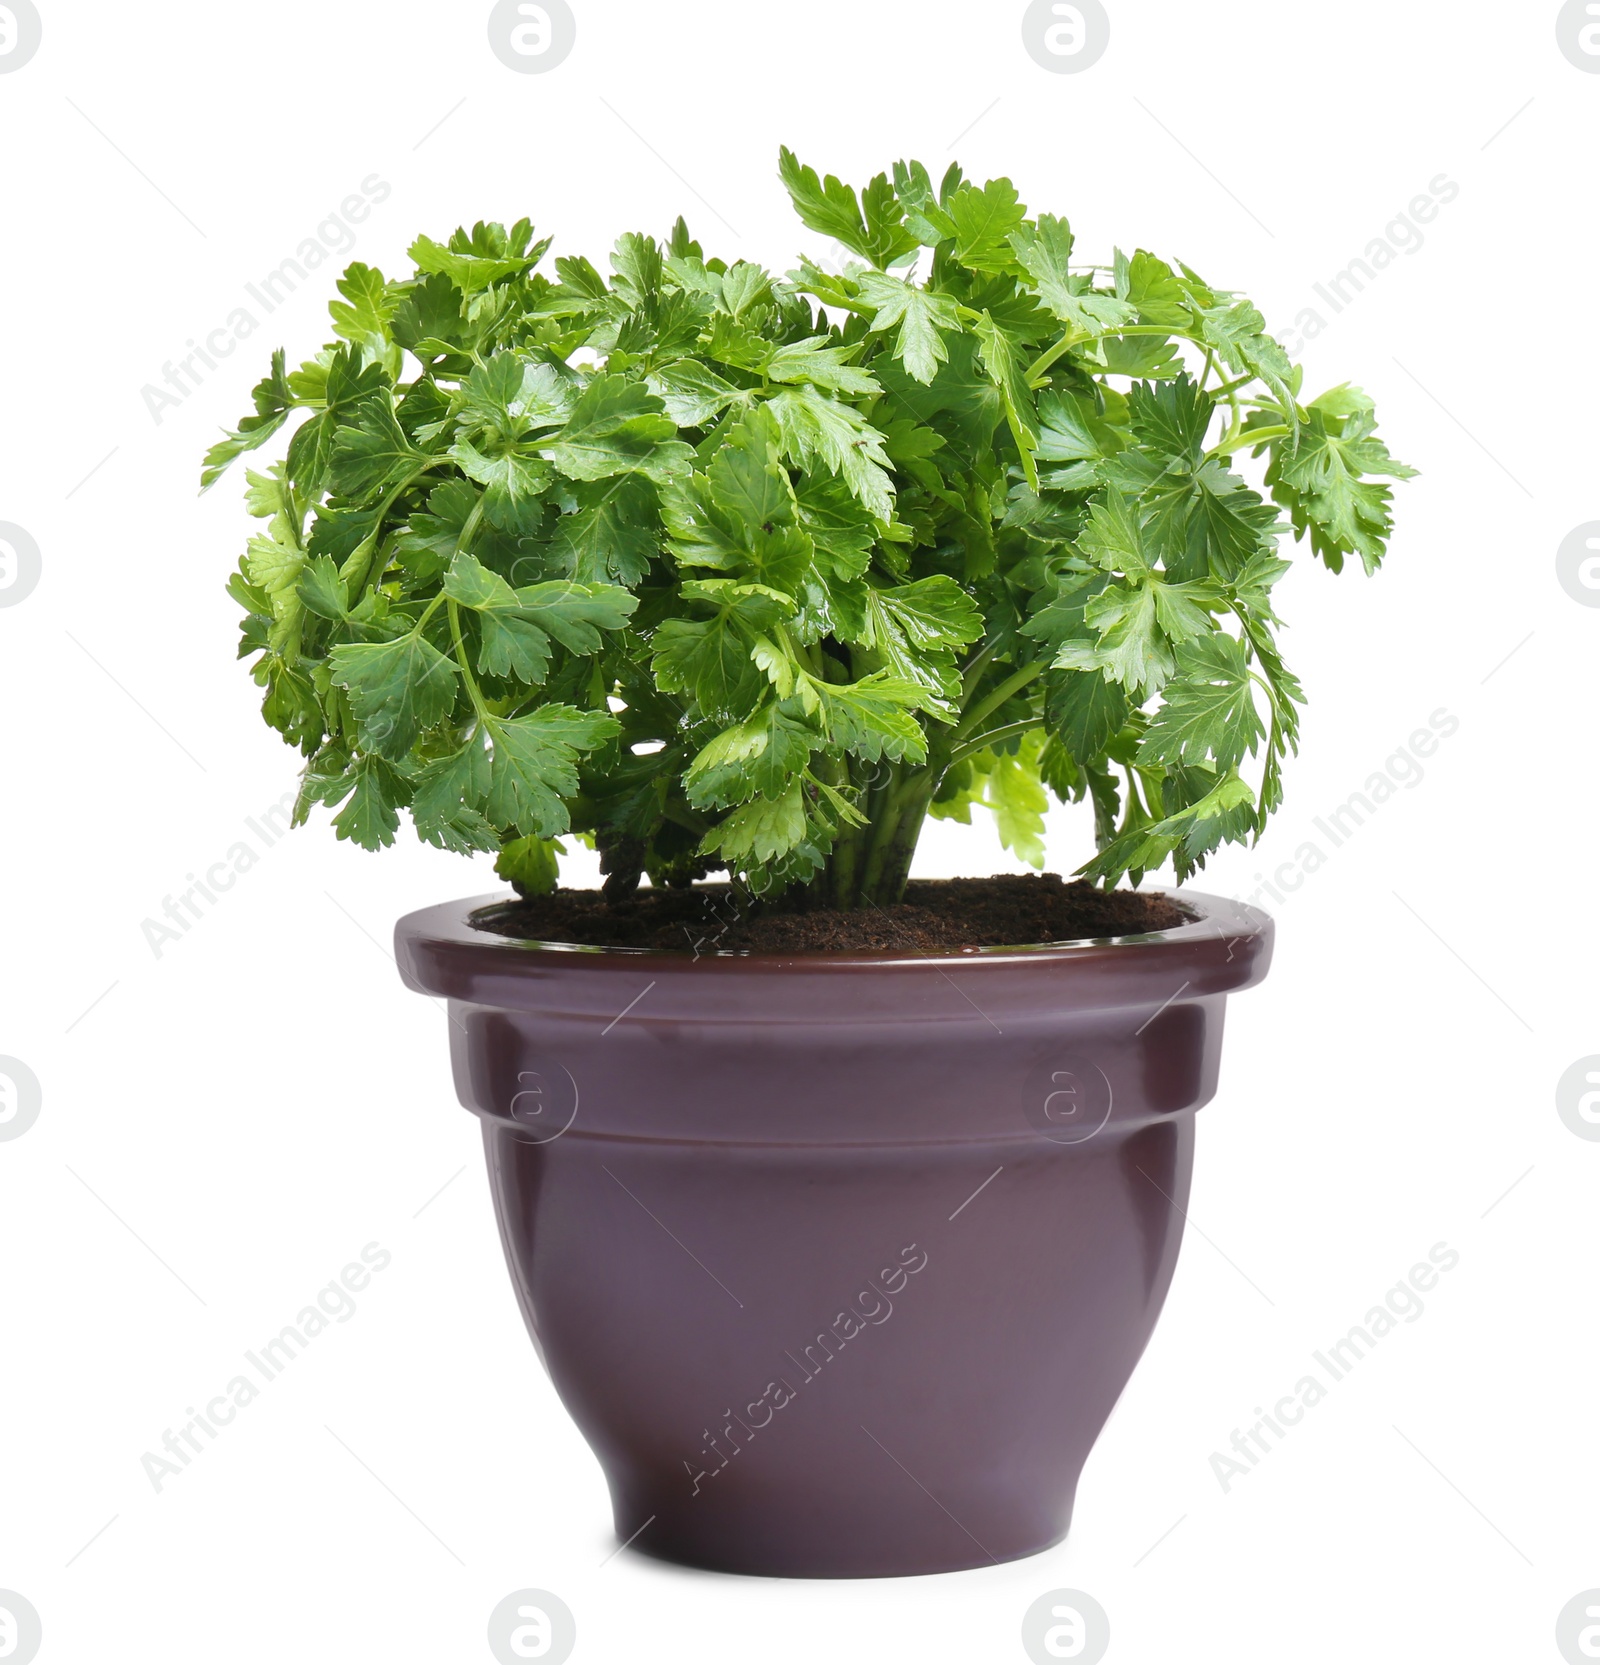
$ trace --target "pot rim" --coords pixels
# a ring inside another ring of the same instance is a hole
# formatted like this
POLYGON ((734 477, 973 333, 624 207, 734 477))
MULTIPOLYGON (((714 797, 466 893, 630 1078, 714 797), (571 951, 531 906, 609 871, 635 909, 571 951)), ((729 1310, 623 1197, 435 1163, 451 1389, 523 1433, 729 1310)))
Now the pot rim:
POLYGON ((515 899, 502 893, 471 897, 418 910, 402 917, 396 924, 396 942, 454 957, 463 949, 475 950, 473 957, 490 956, 501 967, 572 964, 575 955, 586 968, 610 964, 678 971, 697 966, 783 971, 830 967, 970 969, 976 965, 1012 962, 1070 963, 1127 955, 1142 950, 1182 949, 1205 942, 1271 939, 1274 920, 1263 910, 1237 900, 1179 887, 1162 893, 1195 916, 1187 923, 1162 930, 1018 945, 1003 945, 937 952, 899 949, 804 952, 762 952, 738 949, 672 949, 581 944, 508 936, 472 923, 491 908, 509 906, 515 899))
POLYGON ((606 1024, 608 1033, 648 995, 649 1024, 685 1023, 736 1032, 751 1022, 855 1027, 886 1022, 910 1000, 923 1021, 969 1021, 994 1026, 1057 1020, 1065 1010, 1147 1009, 1236 992, 1262 980, 1271 961, 1274 935, 1271 916, 1248 905, 1208 894, 1178 890, 1171 893, 1195 917, 1169 930, 1055 943, 945 953, 869 950, 807 954, 645 949, 532 943, 473 927, 470 916, 504 896, 466 898, 410 913, 395 925, 395 958, 403 981, 416 992, 476 1005, 606 1024))

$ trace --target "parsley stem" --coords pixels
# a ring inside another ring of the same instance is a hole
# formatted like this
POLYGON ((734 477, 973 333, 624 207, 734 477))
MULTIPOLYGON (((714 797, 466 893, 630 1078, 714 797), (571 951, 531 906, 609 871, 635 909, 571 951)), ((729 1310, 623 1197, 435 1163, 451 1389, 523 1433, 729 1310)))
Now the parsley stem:
POLYGON ((971 697, 984 670, 999 648, 1000 640, 997 636, 988 640, 964 669, 962 692, 963 701, 971 697))
POLYGON ((480 721, 486 721, 490 714, 485 704, 467 659, 461 628, 459 606, 454 600, 448 600, 447 605, 455 652, 471 699, 480 721))
POLYGON ((1046 372, 1072 347, 1091 338, 1075 328, 1064 333, 1060 340, 1037 357, 1025 372, 1025 380, 1032 387, 1041 383, 1046 372))
POLYGON ((1206 461, 1230 455, 1237 450, 1251 447, 1290 434, 1290 428, 1284 425, 1252 429, 1242 429, 1235 426, 1221 442, 1206 453, 1206 461))
POLYGON ((992 713, 1018 692, 1035 680, 1047 667, 1047 661, 1037 661, 1024 666, 1001 683, 962 717, 956 728, 954 738, 959 742, 992 713))
POLYGON ((1193 333, 1176 327, 1164 325, 1134 325, 1121 326, 1107 331, 1101 336, 1096 337, 1075 329, 1067 331, 1060 340, 1034 360, 1025 373, 1026 382, 1033 387, 1041 385, 1044 374, 1064 354, 1076 346, 1117 336, 1126 337, 1165 337, 1171 339, 1188 341, 1196 345, 1205 345, 1193 333))
POLYGON ((390 511, 401 495, 432 469, 448 463, 448 458, 440 457, 430 461, 414 471, 390 491, 378 505, 372 530, 357 548, 366 547, 368 552, 359 583, 354 592, 357 597, 361 596, 370 585, 381 582, 388 565, 387 560, 380 558, 374 561, 374 556, 381 556, 384 533, 384 523, 390 511))
POLYGON ((1154 819, 1146 806, 1141 803, 1137 787, 1135 770, 1131 765, 1123 769, 1126 781, 1126 794, 1122 824, 1117 831, 1117 838, 1123 838, 1140 827, 1149 823, 1154 819))
POLYGON ((486 495, 480 495, 457 538, 456 553, 461 553, 469 549, 482 518, 486 495))
POLYGON ((953 767, 979 752, 1006 740, 1020 736, 1043 726, 1038 717, 1030 717, 1003 726, 956 745, 949 758, 947 768, 953 767))

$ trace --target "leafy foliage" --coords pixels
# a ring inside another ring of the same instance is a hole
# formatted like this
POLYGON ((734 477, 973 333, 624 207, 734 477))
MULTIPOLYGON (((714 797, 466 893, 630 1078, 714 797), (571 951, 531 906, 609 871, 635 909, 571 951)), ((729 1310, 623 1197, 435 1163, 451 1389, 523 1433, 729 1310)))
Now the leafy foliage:
POLYGON ((1081 869, 1109 884, 1171 862, 1184 879, 1222 842, 1252 839, 1278 804, 1303 692, 1279 654, 1272 589, 1290 568, 1277 549, 1290 528, 1335 573, 1352 554, 1375 571, 1391 534, 1391 481, 1410 475, 1377 437, 1371 400, 1348 385, 1301 404, 1301 377, 1251 304, 1142 249, 1102 267, 1080 264, 1066 219, 1028 213, 1011 184, 900 163, 859 191, 782 151, 779 172, 806 227, 847 254, 836 270, 807 257, 785 276, 707 256, 680 219, 667 241, 623 235, 603 271, 584 258, 547 256, 527 220, 416 240, 406 278, 351 265, 330 308, 336 340, 292 373, 281 351, 253 395, 254 410, 207 454, 202 484, 287 429, 283 460, 248 476, 248 508, 263 521, 231 582, 266 720, 306 756, 299 819, 317 802, 336 808, 336 833, 370 848, 393 842, 405 809, 422 839, 451 851, 497 851, 499 872, 527 890, 554 884, 563 834, 598 845, 611 886, 686 882, 724 866, 761 892, 804 884, 846 907, 900 895, 923 818, 991 810, 1009 847, 1042 865, 1047 795, 1092 806, 1098 853, 1081 869), (1234 467, 1246 455, 1261 464, 1261 490, 1234 467))

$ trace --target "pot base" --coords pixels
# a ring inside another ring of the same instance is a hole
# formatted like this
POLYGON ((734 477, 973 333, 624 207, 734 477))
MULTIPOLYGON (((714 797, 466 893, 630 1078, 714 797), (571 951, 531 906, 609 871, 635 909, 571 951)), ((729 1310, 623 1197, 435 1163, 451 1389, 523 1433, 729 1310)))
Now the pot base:
MULTIPOLYGON (((675 1523, 658 1520, 625 1547, 664 1563, 735 1576, 829 1580, 923 1576, 974 1570, 1029 1558, 1061 1545, 1069 1534, 1065 1527, 1038 1538, 977 1544, 954 1527, 949 1528, 954 1539, 944 1552, 920 1540, 914 1548, 908 1540, 908 1518, 899 1516, 888 1536, 875 1536, 869 1541, 845 1540, 828 1533, 829 1541, 802 1547, 789 1537, 782 1543, 763 1543, 770 1533, 758 1530, 733 1542, 673 1530, 675 1523)), ((938 1503, 922 1498, 930 1514, 939 1515, 938 1503)), ((624 1534, 619 1526, 618 1545, 624 1545, 624 1534)))

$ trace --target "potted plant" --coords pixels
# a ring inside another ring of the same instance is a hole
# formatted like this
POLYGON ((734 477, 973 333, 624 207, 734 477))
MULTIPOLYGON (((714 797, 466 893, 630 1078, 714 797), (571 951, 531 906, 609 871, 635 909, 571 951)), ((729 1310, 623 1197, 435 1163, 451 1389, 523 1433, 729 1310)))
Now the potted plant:
POLYGON ((1408 475, 1375 435, 1371 400, 1349 385, 1312 398, 1252 304, 1144 250, 1082 265, 1065 219, 1027 213, 1010 183, 900 164, 858 193, 781 153, 781 174, 804 224, 850 256, 785 275, 707 256, 679 219, 668 241, 623 235, 605 268, 493 223, 412 245, 410 277, 350 266, 331 309, 338 340, 292 373, 279 352, 246 420, 208 453, 205 482, 295 421, 282 462, 249 475, 249 508, 266 522, 231 580, 267 721, 306 756, 297 820, 326 804, 338 836, 372 849, 393 841, 404 809, 428 844, 495 856, 517 896, 451 903, 401 920, 396 943, 407 984, 448 1000, 458 1094, 482 1120, 493 1194, 515 1287, 537 1348, 608 1475, 619 1536, 653 1553, 731 1571, 826 1576, 933 1572, 1029 1555, 1063 1536, 1080 1467, 1152 1331, 1179 1248, 1197 1109, 1214 1093, 1225 996, 1265 974, 1271 922, 1206 894, 1113 888, 1170 864, 1181 885, 1222 842, 1253 840, 1278 805, 1303 693, 1280 654, 1272 597, 1289 528, 1330 568, 1379 565, 1390 530, 1390 480, 1408 475), (1042 866, 1045 792, 1092 809, 1096 850, 1078 878, 907 884, 923 821, 990 808, 1010 849, 1042 866), (600 851, 603 892, 558 888, 562 837, 600 851))

